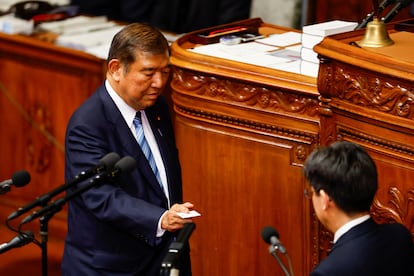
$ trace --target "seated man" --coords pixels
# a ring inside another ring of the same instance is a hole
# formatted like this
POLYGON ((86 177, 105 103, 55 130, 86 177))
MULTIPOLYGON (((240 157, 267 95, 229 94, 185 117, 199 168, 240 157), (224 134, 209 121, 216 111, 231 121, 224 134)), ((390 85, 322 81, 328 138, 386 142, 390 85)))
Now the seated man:
POLYGON ((321 223, 334 234, 334 244, 328 256, 312 271, 310 275, 362 275, 366 276, 373 275, 414 275, 414 246, 412 237, 407 229, 403 225, 395 223, 391 224, 378 224, 369 216, 370 208, 378 187, 376 165, 364 149, 359 145, 348 142, 337 142, 327 147, 316 150, 309 156, 305 164, 304 173, 310 185, 309 195, 311 196, 315 212, 321 223))

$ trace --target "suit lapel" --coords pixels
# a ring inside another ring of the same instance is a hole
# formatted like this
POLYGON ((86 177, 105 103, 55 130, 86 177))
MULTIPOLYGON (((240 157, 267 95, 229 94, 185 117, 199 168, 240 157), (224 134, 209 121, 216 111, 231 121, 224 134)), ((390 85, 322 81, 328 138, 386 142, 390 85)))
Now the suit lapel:
MULTIPOLYGON (((147 160, 125 120, 113 101, 104 87, 99 90, 101 100, 106 107, 106 119, 112 126, 113 131, 118 134, 119 140, 125 150, 126 154, 132 157, 136 160, 137 164, 137 168, 141 173, 147 180, 150 185, 157 193, 161 197, 167 200, 147 160)), ((150 122, 151 126, 154 132, 153 119, 148 118, 150 122)), ((158 138, 155 132, 154 133, 158 143, 158 138)))
POLYGON ((111 124, 114 133, 118 133, 118 136, 121 137, 119 140, 127 153, 136 159, 139 156, 136 141, 129 127, 126 123, 122 115, 109 95, 105 88, 99 90, 100 97, 105 107, 106 116, 106 120, 111 124))

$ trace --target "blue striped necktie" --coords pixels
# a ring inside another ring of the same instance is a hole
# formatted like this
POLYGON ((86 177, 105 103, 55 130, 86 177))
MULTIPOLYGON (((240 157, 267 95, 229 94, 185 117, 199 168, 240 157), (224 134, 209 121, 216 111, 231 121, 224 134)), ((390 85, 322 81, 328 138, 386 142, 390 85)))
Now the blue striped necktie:
POLYGON ((162 184, 160 179, 160 175, 157 167, 151 150, 147 141, 145 137, 144 132, 142 125, 141 115, 140 111, 138 111, 133 121, 135 128, 136 135, 136 139, 141 148, 149 163, 162 189, 162 184))

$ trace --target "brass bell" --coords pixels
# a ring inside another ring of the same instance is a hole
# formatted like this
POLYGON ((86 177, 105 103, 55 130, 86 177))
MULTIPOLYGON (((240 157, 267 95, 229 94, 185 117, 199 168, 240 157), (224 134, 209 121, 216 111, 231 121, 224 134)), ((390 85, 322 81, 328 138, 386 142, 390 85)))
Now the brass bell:
POLYGON ((372 21, 367 24, 366 30, 363 39, 357 44, 363 47, 385 47, 394 44, 394 42, 389 36, 386 28, 386 24, 381 20, 380 20, 376 17, 374 17, 372 21))

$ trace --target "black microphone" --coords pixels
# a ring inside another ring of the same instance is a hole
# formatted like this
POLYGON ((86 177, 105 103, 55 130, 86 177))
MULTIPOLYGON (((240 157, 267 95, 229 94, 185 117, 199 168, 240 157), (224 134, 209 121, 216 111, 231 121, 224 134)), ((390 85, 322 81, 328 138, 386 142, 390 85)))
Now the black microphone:
POLYGON ((262 228, 261 236, 266 243, 270 244, 269 248, 269 252, 278 262, 281 268, 285 274, 286 276, 290 276, 293 275, 293 270, 291 261, 289 256, 286 251, 286 250, 279 240, 279 235, 277 231, 273 227, 269 226, 262 228), (276 252, 278 250, 287 258, 289 265, 289 272, 288 270, 276 252))
POLYGON ((164 259, 161 264, 162 268, 166 268, 168 269, 172 268, 176 265, 178 260, 181 255, 181 254, 191 235, 195 228, 195 223, 189 222, 190 223, 185 223, 183 227, 177 237, 175 241, 170 244, 169 249, 164 259))
MULTIPOLYGON (((354 29, 357 30, 366 26, 368 22, 372 21, 374 16, 376 13, 376 11, 372 11, 374 12, 369 13, 365 19, 354 29)), ((395 2, 397 0, 385 0, 379 5, 377 14, 379 15, 384 9, 395 2)))
POLYGON ((114 169, 108 173, 107 177, 114 178, 118 177, 119 175, 123 173, 130 172, 134 169, 136 168, 136 162, 134 158, 130 156, 126 156, 121 159, 114 165, 114 169))
POLYGON ((383 22, 387 23, 388 22, 393 18, 403 9, 412 3, 414 0, 397 0, 397 2, 392 9, 388 12, 386 16, 382 18, 383 22))
POLYGON ((111 171, 98 174, 85 185, 74 191, 68 194, 64 197, 62 197, 53 202, 38 210, 33 212, 31 215, 27 216, 21 221, 21 225, 29 222, 36 218, 37 218, 51 212, 55 213, 61 210, 62 206, 68 201, 86 191, 99 184, 103 181, 109 178, 115 178, 122 173, 132 171, 136 167, 136 163, 135 159, 129 156, 126 156, 118 161, 114 166, 114 169, 111 171))
POLYGON ((266 243, 270 244, 280 251, 282 254, 286 254, 286 250, 279 240, 279 234, 277 231, 277 230, 270 226, 268 226, 263 228, 261 234, 262 238, 266 243))
POLYGON ((42 206, 46 204, 53 197, 62 192, 68 188, 75 185, 88 178, 92 177, 92 176, 112 168, 116 162, 120 159, 119 154, 112 152, 106 155, 101 159, 97 165, 90 169, 79 174, 71 181, 60 186, 48 193, 38 197, 36 200, 23 207, 19 208, 19 209, 8 216, 7 220, 11 220, 18 217, 24 213, 38 206, 42 206))
POLYGON ((379 5, 379 9, 378 13, 382 12, 382 11, 390 5, 394 3, 397 0, 385 0, 379 5))
POLYGON ((22 171, 18 171, 13 174, 11 179, 5 180, 1 182, 0 183, 0 194, 2 194, 6 193, 10 191, 12 185, 16 187, 22 187, 26 185, 30 182, 31 178, 29 173, 24 170, 20 170, 22 171))
POLYGON ((7 243, 0 244, 0 254, 5 252, 11 249, 25 245, 33 241, 34 239, 34 234, 30 231, 24 231, 26 232, 22 232, 17 236, 12 239, 12 240, 7 243))

